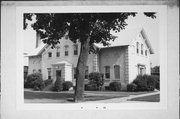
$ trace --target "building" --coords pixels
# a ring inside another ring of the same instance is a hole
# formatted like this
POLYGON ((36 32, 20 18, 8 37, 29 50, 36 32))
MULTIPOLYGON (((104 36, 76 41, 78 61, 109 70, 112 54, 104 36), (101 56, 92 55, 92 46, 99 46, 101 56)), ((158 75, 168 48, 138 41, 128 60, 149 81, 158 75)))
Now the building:
MULTIPOLYGON (((118 36, 116 40, 109 43, 112 45, 106 47, 100 44, 93 44, 99 49, 97 54, 89 54, 85 74, 85 79, 87 79, 90 72, 98 71, 104 74, 105 81, 105 85, 107 85, 113 81, 120 81, 123 89, 126 89, 126 85, 134 80, 138 74, 150 74, 150 55, 154 53, 154 52, 146 34, 144 28, 139 28, 141 29, 128 30, 124 32, 119 36, 118 36)), ((42 44, 44 43, 39 42, 39 38, 37 35, 37 40, 36 44, 37 48, 29 55, 29 65, 28 74, 37 72, 41 72, 44 80, 51 79, 55 82, 56 78, 59 77, 66 81, 72 81, 75 85, 75 78, 76 76, 75 71, 77 64, 80 48, 80 43, 75 44, 68 39, 68 37, 64 37, 60 40, 61 42, 53 49, 48 45, 42 44)))

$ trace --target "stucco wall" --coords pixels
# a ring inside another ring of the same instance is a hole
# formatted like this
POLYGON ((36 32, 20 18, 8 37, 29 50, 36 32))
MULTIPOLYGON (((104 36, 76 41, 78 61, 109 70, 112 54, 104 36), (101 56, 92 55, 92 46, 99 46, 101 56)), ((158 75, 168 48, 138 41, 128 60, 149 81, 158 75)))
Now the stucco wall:
POLYGON ((41 63, 41 57, 39 56, 32 56, 30 57, 29 58, 29 65, 28 74, 34 73, 33 72, 33 70, 36 70, 37 73, 40 68, 41 70, 41 65, 42 61, 41 63))
POLYGON ((145 65, 146 69, 146 74, 150 74, 150 53, 144 40, 141 35, 142 34, 138 34, 137 37, 135 37, 132 41, 131 45, 128 46, 129 63, 129 83, 130 83, 135 79, 138 74, 138 68, 137 64, 141 64, 145 65), (138 43, 143 44, 144 48, 144 50, 147 50, 148 52, 147 51, 147 56, 145 56, 145 51, 142 56, 141 54, 141 48, 139 48, 139 54, 137 54, 136 47, 136 42, 140 42, 138 43))
MULTIPOLYGON (((56 57, 56 51, 58 50, 54 49, 50 48, 52 47, 48 47, 44 50, 46 51, 42 53, 42 70, 43 78, 44 80, 48 78, 47 68, 52 68, 52 64, 54 64, 58 62, 65 61, 66 61, 72 64, 72 68, 75 67, 77 67, 77 64, 80 51, 80 43, 78 43, 78 55, 74 55, 74 49, 73 45, 75 45, 69 40, 65 40, 67 39, 63 38, 60 40, 60 44, 57 45, 60 47, 60 57, 56 57), (64 46, 65 46, 68 45, 69 47, 69 55, 67 56, 66 57, 64 52, 65 50, 64 46), (49 58, 48 56, 48 52, 52 52, 52 57, 49 58)), ((89 72, 92 72, 93 70, 93 62, 94 54, 89 54, 88 58, 87 65, 89 68, 89 72)), ((68 74, 71 76, 69 77, 73 77, 73 71, 75 70, 71 69, 72 73, 68 74)), ((54 76, 56 75, 53 75, 53 78, 55 78, 54 76)))
POLYGON ((108 83, 106 84, 104 85, 108 85, 109 83, 110 82, 114 80, 120 80, 122 85, 124 85, 125 81, 125 52, 127 48, 127 46, 123 46, 125 47, 121 47, 105 48, 101 49, 99 53, 99 68, 100 72, 105 73, 105 66, 110 66, 110 79, 105 79, 105 83, 108 83), (120 67, 120 79, 115 79, 114 72, 114 65, 119 65, 120 67))

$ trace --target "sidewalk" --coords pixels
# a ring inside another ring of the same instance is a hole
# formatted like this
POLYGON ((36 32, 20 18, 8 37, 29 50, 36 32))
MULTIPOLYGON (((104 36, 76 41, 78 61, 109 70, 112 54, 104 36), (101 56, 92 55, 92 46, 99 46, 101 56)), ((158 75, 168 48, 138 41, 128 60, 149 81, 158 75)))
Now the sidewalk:
POLYGON ((152 93, 145 94, 135 95, 131 95, 128 97, 116 98, 104 100, 94 101, 88 101, 84 103, 93 103, 91 102, 96 103, 107 103, 111 102, 114 103, 127 102, 143 102, 141 101, 127 101, 134 98, 136 98, 148 96, 157 95, 155 94, 160 94, 160 92, 154 92, 152 93))

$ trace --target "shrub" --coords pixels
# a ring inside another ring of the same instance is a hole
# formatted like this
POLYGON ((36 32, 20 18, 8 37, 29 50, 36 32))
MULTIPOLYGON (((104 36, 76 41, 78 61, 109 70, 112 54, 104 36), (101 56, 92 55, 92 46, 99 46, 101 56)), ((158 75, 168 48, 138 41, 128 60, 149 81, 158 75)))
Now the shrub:
POLYGON ((52 84, 53 80, 51 79, 46 79, 48 80, 44 80, 45 87, 46 86, 47 86, 51 84, 52 84))
POLYGON ((121 83, 119 82, 111 82, 109 85, 109 89, 112 91, 120 91, 121 89, 121 83))
POLYGON ((99 89, 96 84, 86 84, 85 86, 85 90, 88 91, 98 91, 99 89))
POLYGON ((137 85, 137 87, 136 91, 153 91, 155 89, 156 85, 156 78, 154 76, 148 75, 138 75, 134 81, 132 82, 137 85))
POLYGON ((155 76, 154 74, 153 78, 155 79, 155 89, 160 90, 160 83, 159 76, 155 76))
POLYGON ((133 83, 131 83, 127 85, 127 91, 133 92, 137 91, 137 85, 133 83))
POLYGON ((64 91, 68 91, 72 86, 73 88, 73 83, 69 81, 67 81, 63 82, 62 86, 63 84, 63 89, 64 91))
POLYGON ((27 79, 24 85, 25 88, 33 88, 35 90, 42 90, 44 87, 44 83, 42 79, 42 75, 39 73, 34 73, 29 75, 28 74, 27 79))
POLYGON ((92 84, 88 86, 96 88, 98 88, 99 91, 102 86, 103 86, 104 82, 103 74, 98 72, 93 72, 89 74, 89 84, 92 84))
POLYGON ((62 78, 57 78, 54 85, 54 91, 57 91, 58 92, 63 90, 63 84, 62 86, 63 82, 61 79, 62 78))

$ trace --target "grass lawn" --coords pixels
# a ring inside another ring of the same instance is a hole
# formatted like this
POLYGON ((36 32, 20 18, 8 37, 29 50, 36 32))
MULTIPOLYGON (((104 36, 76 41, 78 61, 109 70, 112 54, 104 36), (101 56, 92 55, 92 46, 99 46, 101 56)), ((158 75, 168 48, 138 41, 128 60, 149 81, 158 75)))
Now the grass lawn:
POLYGON ((153 102, 159 102, 160 100, 160 94, 156 94, 156 95, 147 96, 135 98, 128 100, 129 101, 140 101, 153 102))
MULTIPOLYGON (((39 92, 25 91, 24 93, 25 103, 57 103, 73 103, 74 92, 72 91, 55 92, 39 92)), ((127 97, 131 95, 136 95, 149 93, 151 92, 120 92, 104 91, 85 91, 84 95, 85 97, 85 102, 88 101, 94 101, 110 99, 117 98, 127 97)))

